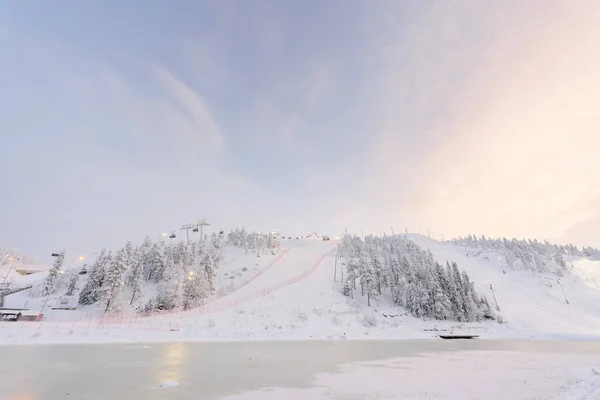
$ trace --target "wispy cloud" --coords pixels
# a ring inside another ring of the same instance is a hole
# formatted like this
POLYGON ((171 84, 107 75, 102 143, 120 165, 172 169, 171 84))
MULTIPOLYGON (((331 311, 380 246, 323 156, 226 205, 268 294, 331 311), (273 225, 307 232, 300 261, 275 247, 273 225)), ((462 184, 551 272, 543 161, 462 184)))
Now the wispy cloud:
POLYGON ((189 145, 199 149, 202 153, 209 154, 213 154, 221 149, 223 144, 223 139, 216 123, 205 101, 198 93, 176 78, 168 71, 163 67, 156 69, 156 75, 173 102, 177 109, 177 112, 170 115, 170 120, 173 124, 172 129, 169 133, 173 135, 182 135, 189 145))

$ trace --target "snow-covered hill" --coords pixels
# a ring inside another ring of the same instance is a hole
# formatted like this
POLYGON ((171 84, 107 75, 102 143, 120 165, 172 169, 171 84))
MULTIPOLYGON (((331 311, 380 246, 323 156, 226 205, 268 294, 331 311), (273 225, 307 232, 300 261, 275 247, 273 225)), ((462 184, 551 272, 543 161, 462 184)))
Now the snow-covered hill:
MULTIPOLYGON (((495 297, 503 323, 491 320, 464 322, 413 317, 407 310, 384 297, 371 302, 356 289, 353 299, 343 294, 341 253, 336 257, 339 241, 289 240, 282 242, 282 254, 259 257, 240 248, 227 246, 225 250, 225 260, 218 273, 215 293, 202 307, 161 315, 159 319, 150 316, 147 321, 164 321, 178 327, 174 332, 145 331, 131 329, 147 319, 133 317, 108 326, 89 323, 83 327, 74 323, 70 326, 58 323, 51 329, 49 322, 74 320, 90 313, 90 306, 74 311, 54 311, 47 315, 47 325, 41 324, 36 333, 7 323, 0 324, 0 334, 6 341, 25 342, 61 341, 202 340, 323 339, 351 338, 355 339, 434 338, 439 331, 476 332, 484 338, 516 337, 521 338, 600 337, 600 291, 593 278, 594 274, 600 275, 600 262, 580 257, 570 258, 572 264, 559 279, 554 273, 507 268, 494 250, 475 253, 460 245, 439 242, 420 235, 407 235, 409 239, 431 254, 440 264, 455 263, 467 272, 477 292, 487 296, 495 310, 495 297)), ((33 292, 23 292, 6 298, 11 307, 22 306, 26 300, 31 308, 42 299, 31 297, 33 292)), ((22 279, 33 280, 34 275, 22 279)))
POLYGON ((594 270, 600 277, 600 262, 580 257, 571 257, 562 278, 550 272, 542 273, 535 271, 509 268, 504 257, 495 249, 473 251, 472 248, 450 243, 443 244, 423 236, 411 235, 411 239, 420 246, 430 250, 439 261, 449 260, 456 263, 467 271, 472 278, 478 290, 491 294, 491 284, 507 328, 532 334, 581 335, 600 336, 600 290, 592 278, 594 270))

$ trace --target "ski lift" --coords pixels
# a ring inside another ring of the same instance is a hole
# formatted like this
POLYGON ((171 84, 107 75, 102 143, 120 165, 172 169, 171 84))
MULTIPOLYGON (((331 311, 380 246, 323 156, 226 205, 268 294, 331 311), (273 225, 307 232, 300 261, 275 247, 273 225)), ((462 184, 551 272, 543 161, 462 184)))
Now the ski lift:
POLYGON ((223 235, 224 234, 223 230, 220 230, 219 235, 223 235))
POLYGON ((168 237, 171 239, 176 238, 176 236, 174 232, 174 230, 171 235, 168 237))
POLYGON ((199 230, 200 229, 196 226, 191 230, 195 233, 197 233, 199 230))
POLYGON ((87 264, 84 264, 82 268, 79 273, 81 275, 87 274, 88 270, 87 272, 87 264))

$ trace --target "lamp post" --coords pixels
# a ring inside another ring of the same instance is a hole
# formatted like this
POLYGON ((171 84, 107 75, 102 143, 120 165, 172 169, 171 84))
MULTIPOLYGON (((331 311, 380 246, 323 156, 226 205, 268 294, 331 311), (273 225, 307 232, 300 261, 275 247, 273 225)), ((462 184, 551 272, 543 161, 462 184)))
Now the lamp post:
POLYGON ((9 255, 8 260, 11 261, 11 264, 3 280, 2 284, 4 285, 6 282, 8 278, 10 273, 14 267, 14 265, 18 257, 19 256, 10 256, 9 255))
POLYGON ((498 305, 496 297, 493 289, 493 286, 490 282, 490 289, 492 293, 496 306, 497 311, 500 311, 499 305, 498 305))
POLYGON ((336 282, 337 272, 338 255, 339 251, 339 245, 338 243, 336 250, 335 258, 334 271, 334 282, 336 282))
POLYGON ((566 304, 569 304, 569 302, 564 291, 564 290, 561 279, 557 279, 557 281, 561 288, 561 290, 563 294, 564 298, 566 302, 566 304))
POLYGON ((190 300, 191 290, 192 281, 195 279, 193 271, 189 271, 187 279, 188 281, 185 309, 188 309, 190 300))

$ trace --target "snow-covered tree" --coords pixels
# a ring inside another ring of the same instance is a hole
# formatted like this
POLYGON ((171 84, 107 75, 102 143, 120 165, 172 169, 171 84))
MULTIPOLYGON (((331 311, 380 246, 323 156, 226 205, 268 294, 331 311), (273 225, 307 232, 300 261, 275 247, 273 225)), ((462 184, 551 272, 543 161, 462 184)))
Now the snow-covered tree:
POLYGON ((147 277, 147 281, 151 279, 155 282, 159 282, 163 280, 165 268, 166 268, 166 259, 168 256, 169 251, 164 247, 159 246, 157 243, 152 246, 151 258, 150 271, 147 277))
POLYGON ((69 282, 66 293, 64 294, 67 296, 71 296, 74 294, 78 280, 79 276, 78 274, 72 274, 72 275, 69 280, 69 282))
POLYGON ((52 268, 48 272, 48 274, 44 282, 44 285, 42 291, 42 296, 48 296, 56 292, 56 283, 59 274, 62 270, 62 266, 64 262, 64 258, 65 254, 63 250, 63 252, 59 253, 54 263, 52 268))
MULTIPOLYGON (((222 235, 212 235, 208 241, 186 243, 182 242, 173 244, 162 241, 155 242, 147 237, 140 246, 135 247, 129 242, 114 256, 105 250, 102 251, 89 271, 89 277, 79 296, 80 304, 85 305, 100 303, 109 311, 119 310, 121 297, 133 306, 143 297, 143 291, 146 286, 155 285, 157 294, 144 305, 139 305, 137 309, 145 311, 197 307, 215 290, 215 277, 219 266, 222 262, 224 241, 222 235), (125 291, 126 295, 120 296, 125 291)), ((238 237, 246 237, 241 230, 239 236, 234 235, 230 236, 231 240, 243 240, 238 237)))
MULTIPOLYGON (((360 283, 363 295, 367 295, 368 303, 386 289, 390 291, 395 305, 402 306, 414 316, 421 318, 449 319, 463 321, 474 321, 482 318, 487 308, 484 297, 478 296, 470 279, 466 273, 459 270, 457 265, 448 263, 446 268, 437 262, 430 251, 424 250, 402 235, 378 237, 370 235, 362 239, 356 236, 346 235, 340 246, 341 264, 345 269, 345 280, 343 284, 342 292, 347 295, 352 295, 355 280, 360 283)), ((494 244, 486 238, 487 247, 494 244)))
POLYGON ((166 262, 164 273, 163 280, 158 287, 159 290, 157 298, 157 309, 168 310, 182 306, 184 293, 184 275, 183 266, 175 261, 174 257, 170 257, 166 262))
POLYGON ((132 305, 139 299, 143 296, 143 284, 145 280, 144 269, 144 256, 142 252, 145 248, 134 249, 129 261, 130 265, 129 271, 127 277, 127 282, 129 287, 131 287, 132 295, 130 301, 130 305, 132 305))
POLYGON ((450 242, 464 249, 468 255, 482 255, 489 259, 490 255, 504 262, 503 271, 515 269, 527 270, 533 273, 550 273, 561 277, 569 267, 563 258, 572 256, 592 258, 593 254, 599 251, 591 248, 586 248, 582 250, 571 244, 558 246, 551 244, 546 241, 540 242, 536 239, 530 240, 520 240, 514 239, 508 240, 504 238, 499 239, 483 238, 479 239, 475 236, 469 235, 468 237, 455 239, 450 242))
POLYGON ((123 249, 119 250, 115 256, 108 265, 106 269, 106 276, 101 289, 100 290, 100 301, 107 306, 105 306, 105 311, 118 311, 120 307, 119 297, 124 287, 124 278, 127 271, 128 254, 126 248, 123 249))
POLYGON ((86 305, 92 304, 99 300, 100 296, 100 291, 104 283, 106 275, 106 268, 111 258, 111 254, 104 249, 103 249, 98 256, 89 273, 89 277, 86 283, 80 293, 79 300, 79 304, 86 305))

